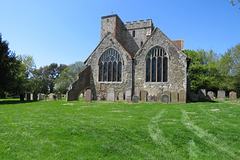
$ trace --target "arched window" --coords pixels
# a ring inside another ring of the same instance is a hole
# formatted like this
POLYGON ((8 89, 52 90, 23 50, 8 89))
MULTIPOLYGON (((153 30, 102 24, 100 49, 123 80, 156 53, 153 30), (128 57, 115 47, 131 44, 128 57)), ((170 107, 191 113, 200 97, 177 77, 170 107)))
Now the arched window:
POLYGON ((168 65, 169 57, 168 55, 163 48, 159 47, 153 47, 148 53, 146 59, 146 82, 167 82, 168 80, 168 65))
POLYGON ((100 81, 116 82, 120 82, 122 77, 122 62, 121 58, 119 54, 116 50, 112 49, 109 49, 103 53, 99 60, 99 81, 102 82, 100 81))

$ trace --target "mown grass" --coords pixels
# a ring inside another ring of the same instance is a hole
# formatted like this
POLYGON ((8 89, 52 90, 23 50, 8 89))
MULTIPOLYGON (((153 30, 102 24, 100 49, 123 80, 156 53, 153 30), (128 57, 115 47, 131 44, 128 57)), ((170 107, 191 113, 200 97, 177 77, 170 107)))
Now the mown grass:
POLYGON ((209 103, 167 104, 143 102, 130 104, 120 101, 113 103, 101 102, 85 103, 83 99, 79 101, 68 102, 64 101, 43 101, 24 103, 9 99, 0 101, 0 159, 122 159, 210 159, 240 159, 240 102, 223 101, 214 103, 209 103))

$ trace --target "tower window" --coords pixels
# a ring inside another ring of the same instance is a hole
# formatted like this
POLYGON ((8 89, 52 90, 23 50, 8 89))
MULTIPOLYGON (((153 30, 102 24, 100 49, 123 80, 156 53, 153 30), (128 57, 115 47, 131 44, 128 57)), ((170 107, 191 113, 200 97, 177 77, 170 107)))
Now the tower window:
POLYGON ((167 53, 165 52, 163 48, 159 47, 153 47, 148 53, 146 59, 146 82, 167 82, 168 80, 168 69, 169 57, 167 53))
POLYGON ((143 44, 143 42, 142 40, 140 45, 141 45, 142 48, 143 44))
POLYGON ((133 31, 132 34, 133 37, 135 37, 135 31, 133 31))

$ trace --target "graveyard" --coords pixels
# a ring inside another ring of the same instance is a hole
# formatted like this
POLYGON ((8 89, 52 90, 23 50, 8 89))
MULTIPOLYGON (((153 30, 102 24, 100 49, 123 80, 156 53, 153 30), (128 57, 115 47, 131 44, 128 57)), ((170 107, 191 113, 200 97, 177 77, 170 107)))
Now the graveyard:
POLYGON ((240 100, 232 101, 228 98, 221 100, 216 99, 212 102, 180 103, 170 103, 148 102, 140 101, 136 103, 122 100, 113 102, 103 101, 91 101, 91 103, 85 102, 85 98, 79 98, 79 101, 72 101, 68 102, 64 96, 59 100, 57 95, 43 100, 34 101, 32 100, 21 102, 17 99, 0 99, 0 115, 1 119, 0 134, 0 159, 137 159, 217 159, 240 159, 239 147, 240 143, 239 137, 240 127, 239 121, 240 111, 240 100))

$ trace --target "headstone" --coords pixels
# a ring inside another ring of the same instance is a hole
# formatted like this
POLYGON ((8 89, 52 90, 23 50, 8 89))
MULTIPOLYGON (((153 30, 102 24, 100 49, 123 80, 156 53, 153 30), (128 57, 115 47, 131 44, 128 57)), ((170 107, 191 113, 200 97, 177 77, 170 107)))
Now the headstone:
POLYGON ((60 99, 61 101, 61 93, 59 91, 57 95, 59 101, 60 99))
POLYGON ((141 91, 139 88, 136 88, 135 93, 135 95, 139 97, 140 99, 140 95, 141 91))
POLYGON ((187 100, 186 96, 187 98, 186 91, 184 90, 180 90, 179 93, 179 103, 186 103, 186 98, 187 100))
POLYGON ((199 94, 197 94, 194 92, 190 92, 190 98, 192 102, 198 102, 199 100, 199 94))
POLYGON ((148 95, 147 91, 142 91, 140 93, 140 97, 141 99, 139 100, 144 101, 146 102, 147 100, 147 93, 148 95))
POLYGON ((129 91, 126 91, 125 98, 126 101, 131 101, 131 98, 132 94, 131 90, 127 90, 129 91))
POLYGON ((56 100, 56 97, 54 93, 50 93, 49 96, 49 100, 56 100))
POLYGON ((229 93, 230 102, 231 101, 237 101, 237 93, 232 91, 229 93))
POLYGON ((206 91, 205 89, 200 89, 198 92, 199 96, 199 100, 202 101, 206 101, 207 100, 206 91))
POLYGON ((27 101, 30 101, 31 99, 31 94, 29 93, 28 92, 26 97, 27 101))
POLYGON ((33 94, 30 95, 30 100, 33 100, 33 94))
POLYGON ((169 96, 164 94, 163 93, 161 100, 162 103, 169 103, 169 96))
POLYGON ((87 91, 86 89, 85 98, 85 102, 90 103, 91 103, 91 102, 92 98, 91 100, 92 96, 91 94, 92 94, 90 89, 88 89, 87 91))
POLYGON ((208 90, 207 95, 208 100, 214 100, 216 97, 215 93, 213 91, 209 91, 208 90))
POLYGON ((162 93, 158 92, 160 93, 157 93, 157 101, 160 102, 161 102, 162 93))
POLYGON ((152 95, 150 94, 148 94, 147 99, 147 101, 152 102, 152 95))
POLYGON ((38 95, 38 100, 44 100, 42 98, 42 94, 40 92, 38 95))
POLYGON ((124 93, 122 92, 120 92, 118 98, 119 96, 119 100, 124 100, 124 93))
POLYGON ((217 94, 218 101, 219 100, 225 100, 225 91, 219 90, 217 94))
POLYGON ((79 97, 83 98, 81 97, 83 97, 83 93, 81 93, 79 97))
POLYGON ((176 92, 171 92, 171 97, 170 95, 171 99, 171 103, 178 103, 178 93, 176 92))
POLYGON ((38 96, 37 93, 33 93, 33 101, 37 101, 38 96))
POLYGON ((114 88, 109 88, 107 91, 107 101, 110 102, 115 102, 115 93, 114 88))
POLYGON ((138 103, 139 99, 139 97, 135 95, 132 97, 132 102, 134 103, 138 103))
POLYGON ((168 95, 169 101, 170 99, 170 95, 171 97, 170 92, 169 90, 165 90, 164 92, 163 90, 163 94, 168 95))
POLYGON ((44 94, 42 94, 42 100, 46 100, 46 95, 44 94))

